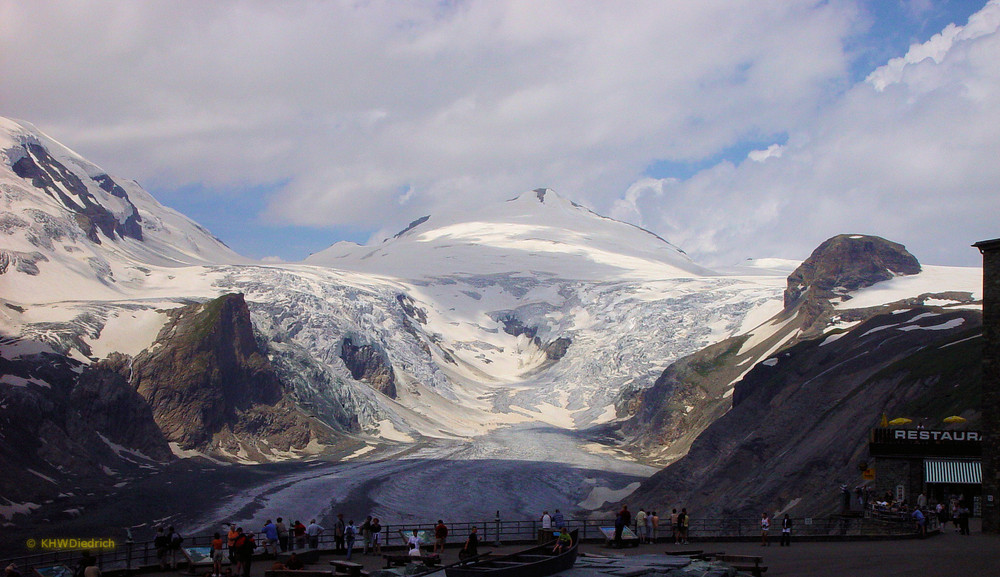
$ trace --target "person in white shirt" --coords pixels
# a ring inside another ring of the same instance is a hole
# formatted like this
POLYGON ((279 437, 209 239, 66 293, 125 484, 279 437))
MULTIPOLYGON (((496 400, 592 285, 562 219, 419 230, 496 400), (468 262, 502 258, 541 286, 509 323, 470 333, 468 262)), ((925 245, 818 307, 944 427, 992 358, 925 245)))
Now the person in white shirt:
POLYGON ((408 551, 408 555, 412 557, 419 557, 422 555, 420 549, 420 540, 417 529, 413 529, 412 534, 407 541, 409 550, 408 551))

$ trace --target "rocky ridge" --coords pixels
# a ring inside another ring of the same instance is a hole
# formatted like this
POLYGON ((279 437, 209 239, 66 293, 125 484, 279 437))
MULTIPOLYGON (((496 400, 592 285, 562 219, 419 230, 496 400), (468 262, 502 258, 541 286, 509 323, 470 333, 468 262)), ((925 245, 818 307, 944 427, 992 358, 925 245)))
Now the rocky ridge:
POLYGON ((836 308, 856 291, 899 274, 920 272, 920 265, 901 245, 858 235, 841 235, 825 243, 814 255, 790 276, 785 308, 769 321, 747 334, 734 337, 672 363, 652 387, 628 399, 635 413, 616 433, 641 452, 673 463, 646 481, 628 501, 683 503, 704 515, 721 516, 771 510, 817 512, 834 508, 833 480, 854 481, 867 447, 867 433, 884 411, 894 415, 916 410, 933 419, 959 413, 976 422, 982 312, 967 307, 975 301, 970 293, 927 294, 880 306, 852 309, 836 308), (838 263, 849 254, 852 263, 838 263))

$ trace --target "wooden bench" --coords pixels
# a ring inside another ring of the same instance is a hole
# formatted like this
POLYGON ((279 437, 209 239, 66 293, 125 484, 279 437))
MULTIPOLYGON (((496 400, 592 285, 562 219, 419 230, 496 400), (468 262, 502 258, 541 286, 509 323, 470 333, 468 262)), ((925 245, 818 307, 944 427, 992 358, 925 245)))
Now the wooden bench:
POLYGON ((304 569, 300 570, 286 570, 266 570, 264 573, 264 577, 333 577, 334 573, 331 571, 325 571, 304 569))
POLYGON ((386 561, 385 567, 389 568, 393 566, 401 566, 410 563, 422 563, 428 567, 433 567, 440 564, 440 556, 436 555, 431 555, 411 556, 407 554, 384 554, 383 556, 386 561))
POLYGON ((763 573, 767 571, 767 566, 762 565, 764 559, 760 556, 742 555, 718 555, 714 558, 731 566, 738 571, 743 571, 751 573, 755 577, 762 577, 763 573))
POLYGON ((708 560, 725 554, 725 551, 711 552, 705 552, 702 550, 690 550, 677 550, 675 551, 669 550, 664 553, 667 555, 687 557, 698 560, 708 560))
POLYGON ((347 575, 350 577, 360 577, 364 574, 363 569, 363 565, 354 562, 343 560, 332 560, 328 563, 335 568, 334 569, 337 575, 347 575))

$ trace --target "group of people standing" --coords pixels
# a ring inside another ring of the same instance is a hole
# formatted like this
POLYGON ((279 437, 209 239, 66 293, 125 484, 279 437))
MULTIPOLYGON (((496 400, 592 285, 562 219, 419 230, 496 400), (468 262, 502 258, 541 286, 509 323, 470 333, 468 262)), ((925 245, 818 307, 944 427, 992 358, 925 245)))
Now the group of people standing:
MULTIPOLYGON (((790 546, 791 542, 790 539, 793 522, 788 513, 785 513, 781 521, 781 533, 780 546, 790 546)), ((760 525, 761 531, 761 546, 769 546, 768 537, 771 525, 771 518, 768 512, 764 511, 761 515, 760 525)))

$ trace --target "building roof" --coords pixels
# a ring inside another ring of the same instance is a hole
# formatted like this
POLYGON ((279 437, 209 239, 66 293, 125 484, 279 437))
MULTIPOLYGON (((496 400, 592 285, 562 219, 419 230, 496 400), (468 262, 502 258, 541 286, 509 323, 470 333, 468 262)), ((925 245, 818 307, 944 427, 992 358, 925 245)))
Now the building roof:
POLYGON ((1000 238, 996 239, 979 241, 971 246, 978 248, 982 252, 990 252, 1000 250, 1000 238))

